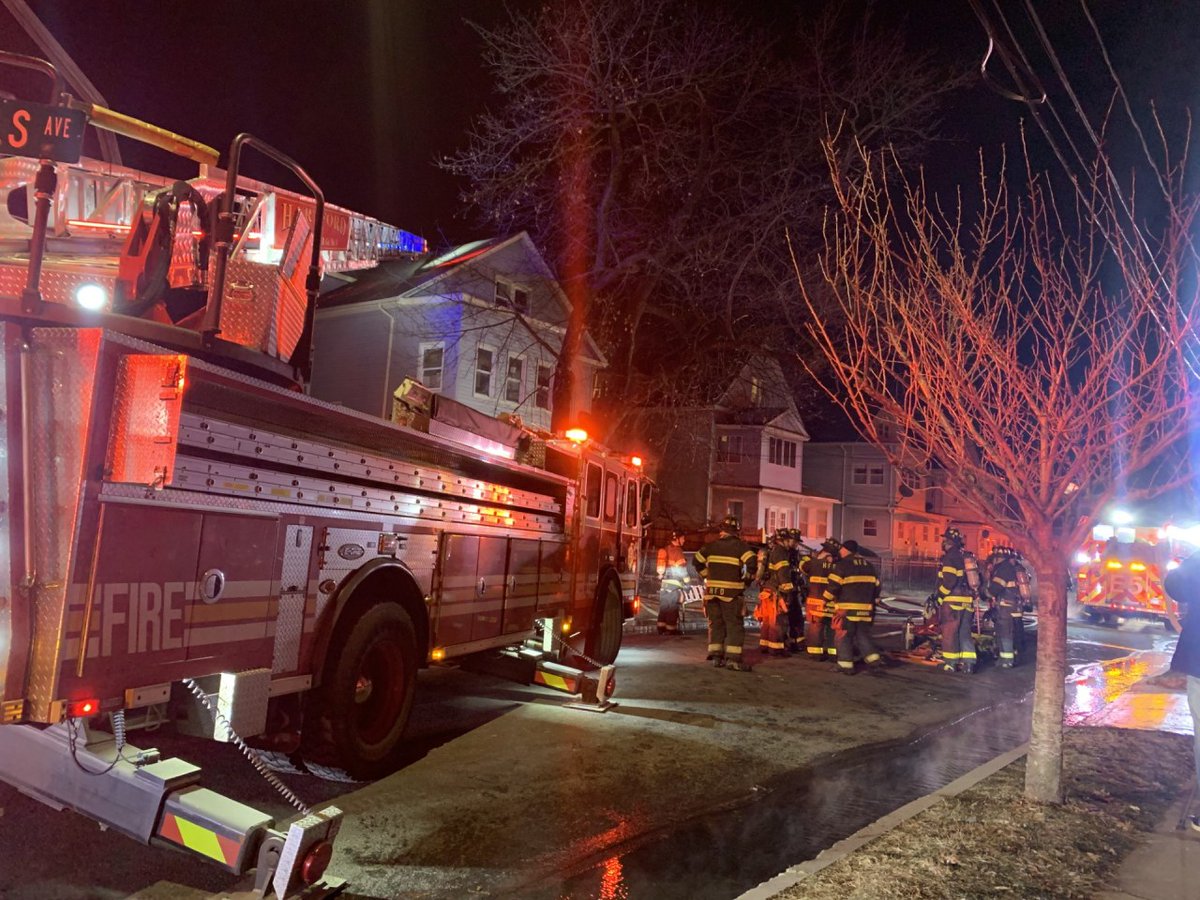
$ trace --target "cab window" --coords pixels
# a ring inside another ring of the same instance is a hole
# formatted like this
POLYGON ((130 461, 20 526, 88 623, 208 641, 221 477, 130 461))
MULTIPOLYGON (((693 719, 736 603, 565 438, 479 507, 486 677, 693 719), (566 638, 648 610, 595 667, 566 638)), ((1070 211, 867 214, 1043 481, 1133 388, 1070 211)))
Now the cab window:
POLYGON ((638 487, 636 480, 631 479, 628 483, 626 495, 624 520, 626 529, 632 530, 637 527, 638 522, 637 509, 638 487))
POLYGON ((587 466, 585 483, 586 515, 592 518, 600 518, 601 502, 602 471, 600 467, 589 462, 587 466))
POLYGON ((619 488, 618 480, 616 475, 610 473, 606 475, 605 483, 604 510, 604 521, 616 523, 618 514, 619 488))
POLYGON ((641 485, 641 508, 642 520, 646 521, 651 514, 652 490, 652 486, 651 482, 647 481, 641 485))

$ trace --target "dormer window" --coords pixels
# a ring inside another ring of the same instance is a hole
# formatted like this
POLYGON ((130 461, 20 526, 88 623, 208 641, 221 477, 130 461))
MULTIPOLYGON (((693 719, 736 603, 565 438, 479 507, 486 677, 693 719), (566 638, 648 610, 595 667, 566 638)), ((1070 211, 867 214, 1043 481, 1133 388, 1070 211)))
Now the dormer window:
POLYGON ((529 314, 529 294, 528 290, 503 279, 497 278, 495 282, 495 304, 501 307, 510 308, 520 313, 529 314))

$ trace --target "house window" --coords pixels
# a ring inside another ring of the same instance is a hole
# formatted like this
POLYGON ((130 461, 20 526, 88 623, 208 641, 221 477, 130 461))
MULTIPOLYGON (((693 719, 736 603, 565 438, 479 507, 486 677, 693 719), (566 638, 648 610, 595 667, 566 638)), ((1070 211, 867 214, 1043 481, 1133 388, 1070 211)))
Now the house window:
POLYGON ((517 287, 509 282, 497 278, 495 282, 495 305, 510 308, 526 315, 529 311, 529 293, 526 289, 517 287))
POLYGON ((728 500, 726 506, 726 514, 735 518, 738 520, 739 525, 743 524, 744 512, 744 503, 740 500, 728 500))
POLYGON ((792 468, 796 468, 796 443, 778 438, 769 437, 769 463, 792 468))
POLYGON ((869 518, 863 518, 862 532, 865 537, 870 537, 877 536, 878 532, 878 519, 869 518))
POLYGON ((420 348, 420 382, 433 391, 441 391, 442 383, 444 359, 444 346, 440 344, 423 344, 420 348))
POLYGON ((867 485, 867 471, 868 467, 865 465, 855 465, 852 474, 852 483, 855 485, 867 485))
POLYGON ((722 435, 718 437, 717 462, 738 463, 742 461, 742 436, 734 434, 722 435))
POLYGON ((884 468, 881 466, 871 466, 868 473, 869 483, 871 485, 884 485, 884 468))
POLYGON ((491 393, 492 379, 494 367, 494 350, 483 347, 477 348, 475 372, 474 393, 478 396, 490 397, 491 393))
POLYGON ((509 356, 505 381, 505 400, 512 403, 518 403, 522 402, 523 386, 524 360, 518 356, 509 356))
POLYGON ((765 523, 767 532, 772 534, 778 527, 782 527, 777 524, 777 512, 775 508, 768 508, 766 511, 766 519, 765 523))
POLYGON ((553 375, 553 367, 540 365, 537 368, 537 379, 535 397, 535 404, 538 409, 550 410, 552 393, 551 388, 551 382, 553 375))
POLYGON ((808 527, 805 532, 807 536, 815 538, 824 538, 828 536, 828 518, 827 511, 823 509, 813 509, 808 519, 808 527))

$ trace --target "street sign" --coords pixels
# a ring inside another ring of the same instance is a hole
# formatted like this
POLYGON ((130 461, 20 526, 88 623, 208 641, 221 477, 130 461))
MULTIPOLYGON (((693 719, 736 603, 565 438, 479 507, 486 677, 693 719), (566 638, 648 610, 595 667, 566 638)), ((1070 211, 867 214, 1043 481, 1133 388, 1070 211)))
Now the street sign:
POLYGON ((0 154, 45 159, 66 163, 77 163, 81 157, 86 121, 85 114, 80 110, 25 101, 0 99, 0 154))

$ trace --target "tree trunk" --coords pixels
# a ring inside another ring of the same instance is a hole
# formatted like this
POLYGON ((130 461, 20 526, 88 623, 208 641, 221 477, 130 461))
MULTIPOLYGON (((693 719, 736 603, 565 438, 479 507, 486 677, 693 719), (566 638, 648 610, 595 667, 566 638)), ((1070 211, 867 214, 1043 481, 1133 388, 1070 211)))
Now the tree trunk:
POLYGON ((1062 803, 1062 767, 1063 719, 1067 665, 1066 638, 1066 562, 1056 553, 1047 553, 1048 559, 1037 563, 1038 597, 1037 671, 1035 681, 1031 736, 1026 768, 1025 793, 1030 799, 1050 803, 1062 803))

